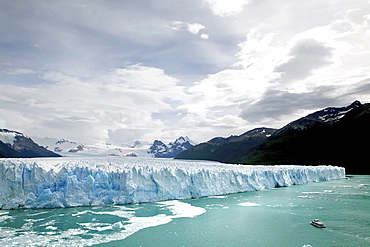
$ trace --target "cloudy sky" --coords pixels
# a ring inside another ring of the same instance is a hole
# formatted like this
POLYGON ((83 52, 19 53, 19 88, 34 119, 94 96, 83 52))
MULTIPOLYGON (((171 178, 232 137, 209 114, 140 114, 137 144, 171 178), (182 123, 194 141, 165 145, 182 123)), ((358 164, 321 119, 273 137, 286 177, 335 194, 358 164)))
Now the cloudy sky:
POLYGON ((253 128, 262 126, 280 128, 290 121, 316 110, 330 106, 345 106, 357 99, 363 102, 370 102, 370 0, 317 0, 307 1, 285 0, 119 0, 66 0, 60 1, 38 0, 0 0, 0 127, 21 131, 30 136, 63 138, 88 144, 103 142, 124 143, 140 140, 152 142, 155 138, 170 142, 181 135, 187 135, 195 141, 202 142, 216 136, 225 136, 242 133, 253 128))

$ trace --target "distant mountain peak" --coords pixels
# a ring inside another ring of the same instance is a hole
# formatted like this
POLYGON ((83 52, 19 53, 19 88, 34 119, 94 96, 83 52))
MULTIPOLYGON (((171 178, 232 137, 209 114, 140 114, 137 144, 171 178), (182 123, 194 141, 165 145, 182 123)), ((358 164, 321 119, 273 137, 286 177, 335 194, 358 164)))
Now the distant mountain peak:
MULTIPOLYGON (((349 112, 356 108, 361 107, 363 106, 361 102, 357 100, 355 101, 349 105, 344 107, 329 107, 322 110, 317 111, 313 113, 301 118, 290 123, 281 130, 291 129, 304 129, 317 123, 326 124, 331 125, 337 122, 342 118, 349 112)), ((280 133, 282 131, 280 130, 279 130, 280 133)))
POLYGON ((356 100, 350 105, 350 106, 354 108, 363 106, 363 105, 360 101, 356 100))
POLYGON ((64 143, 78 144, 76 142, 72 142, 65 139, 61 139, 59 140, 54 144, 60 145, 64 143))
POLYGON ((9 158, 15 158, 38 157, 58 157, 60 156, 37 144, 29 137, 20 132, 15 131, 6 129, 0 129, 0 157, 9 158))
POLYGON ((235 157, 238 157, 247 153, 255 147, 260 144, 266 141, 271 135, 275 133, 276 129, 262 127, 260 128, 256 128, 246 132, 239 136, 235 135, 230 136, 226 138, 222 137, 216 137, 204 143, 202 143, 190 148, 176 156, 176 159, 188 159, 211 160, 223 162, 229 162, 233 161, 235 157))
POLYGON ((20 137, 29 138, 29 137, 19 132, 7 129, 0 129, 0 141, 2 141, 2 142, 10 145, 13 146, 15 141, 16 141, 17 137, 20 137))
POLYGON ((180 137, 176 139, 174 143, 177 144, 182 144, 188 142, 193 145, 197 144, 193 141, 187 136, 183 137, 184 136, 180 136, 180 137))
POLYGON ((255 136, 266 137, 270 137, 274 132, 275 134, 276 129, 263 127, 259 127, 246 132, 243 135, 251 137, 257 137, 255 136))
POLYGON ((370 125, 370 103, 362 104, 358 100, 349 105, 344 107, 329 107, 319 111, 310 114, 287 125, 278 131, 265 143, 261 144, 244 157, 240 157, 233 162, 248 164, 260 164, 264 165, 279 164, 310 165, 336 165, 345 166, 347 174, 368 174, 367 169, 363 168, 367 160, 368 146, 363 144, 370 138, 370 134, 367 130, 370 125))
POLYGON ((85 150, 85 146, 83 144, 68 140, 63 138, 61 139, 50 138, 44 137, 46 138, 41 138, 35 137, 35 138, 39 144, 40 143, 47 149, 56 153, 63 153, 64 156, 67 153, 75 153, 80 152, 85 150))
POLYGON ((181 136, 178 138, 173 142, 168 143, 170 144, 166 144, 159 140, 155 140, 152 145, 149 149, 148 153, 153 155, 157 158, 173 158, 180 153, 188 149, 189 148, 194 146, 194 142, 187 136, 185 137, 181 136))

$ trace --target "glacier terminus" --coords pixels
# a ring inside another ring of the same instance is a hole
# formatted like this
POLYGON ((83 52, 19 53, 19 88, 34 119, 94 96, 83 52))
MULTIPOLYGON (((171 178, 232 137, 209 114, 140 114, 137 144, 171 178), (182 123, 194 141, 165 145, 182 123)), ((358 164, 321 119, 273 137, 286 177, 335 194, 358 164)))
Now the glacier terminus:
POLYGON ((235 165, 204 161, 192 161, 165 159, 113 158, 76 158, 62 158, 0 159, 0 209, 32 208, 54 208, 99 205, 126 204, 162 201, 178 199, 187 199, 266 189, 277 187, 286 186, 345 178, 345 169, 341 167, 327 166, 259 166, 235 165))

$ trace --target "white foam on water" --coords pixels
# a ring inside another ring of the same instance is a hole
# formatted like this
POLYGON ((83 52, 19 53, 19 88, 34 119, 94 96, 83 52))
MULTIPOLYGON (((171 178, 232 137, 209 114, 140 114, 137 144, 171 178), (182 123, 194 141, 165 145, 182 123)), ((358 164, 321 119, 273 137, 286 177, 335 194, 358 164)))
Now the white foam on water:
POLYGON ((221 204, 210 204, 205 206, 207 207, 205 208, 210 209, 221 209, 219 208, 223 209, 227 209, 230 207, 226 206, 225 206, 221 204))
POLYGON ((45 227, 45 229, 50 230, 57 230, 57 227, 51 226, 52 225, 45 227))
MULTIPOLYGON (((123 220, 114 223, 94 222, 77 223, 80 227, 62 231, 62 230, 54 226, 55 220, 48 221, 42 225, 49 232, 37 232, 33 230, 33 226, 34 220, 30 219, 22 226, 22 231, 10 228, 0 228, 0 245, 5 247, 12 246, 73 246, 78 247, 83 246, 87 246, 125 239, 129 236, 145 228, 153 227, 170 223, 173 219, 180 218, 194 218, 206 212, 206 210, 181 201, 174 200, 172 201, 153 203, 160 208, 167 209, 170 213, 169 215, 163 214, 159 214, 147 217, 135 216, 135 211, 141 207, 130 208, 123 206, 106 207, 106 211, 102 211, 84 210, 70 215, 76 217, 87 214, 104 215, 108 215, 117 216, 123 220), (104 231, 104 234, 98 233, 104 231)), ((104 206, 99 209, 104 210, 104 206)), ((105 220, 102 217, 100 221, 105 220)), ((0 217, 5 217, 6 215, 0 217)))
POLYGON ((218 195, 220 196, 215 195, 217 196, 210 196, 207 198, 212 198, 221 199, 226 198, 226 196, 218 195))
POLYGON ((243 202, 245 203, 240 203, 237 205, 242 206, 248 207, 257 206, 262 206, 260 204, 249 202, 243 202))
POLYGON ((123 211, 117 210, 115 211, 111 211, 95 212, 91 211, 91 213, 99 215, 110 215, 117 216, 121 218, 124 218, 129 219, 133 217, 135 213, 134 211, 123 211))
POLYGON ((175 200, 171 201, 159 202, 157 203, 160 204, 168 206, 168 209, 172 212, 174 216, 171 218, 180 218, 184 217, 193 218, 202 214, 206 212, 206 209, 198 207, 193 206, 187 203, 182 202, 175 200))
POLYGON ((0 222, 7 221, 5 220, 13 219, 13 217, 12 216, 4 215, 5 216, 0 216, 0 222))

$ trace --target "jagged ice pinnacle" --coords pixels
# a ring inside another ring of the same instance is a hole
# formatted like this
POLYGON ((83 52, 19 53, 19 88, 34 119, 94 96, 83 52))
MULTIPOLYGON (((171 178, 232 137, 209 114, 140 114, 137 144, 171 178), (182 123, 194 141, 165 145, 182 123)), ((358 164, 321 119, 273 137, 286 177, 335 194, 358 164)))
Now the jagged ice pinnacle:
POLYGON ((232 165, 201 161, 165 160, 152 159, 94 158, 38 158, 36 159, 0 159, 0 209, 30 208, 48 208, 114 204, 122 204, 196 198, 215 195, 261 190, 269 188, 344 178, 346 169, 340 167, 324 166, 254 166, 232 165))

